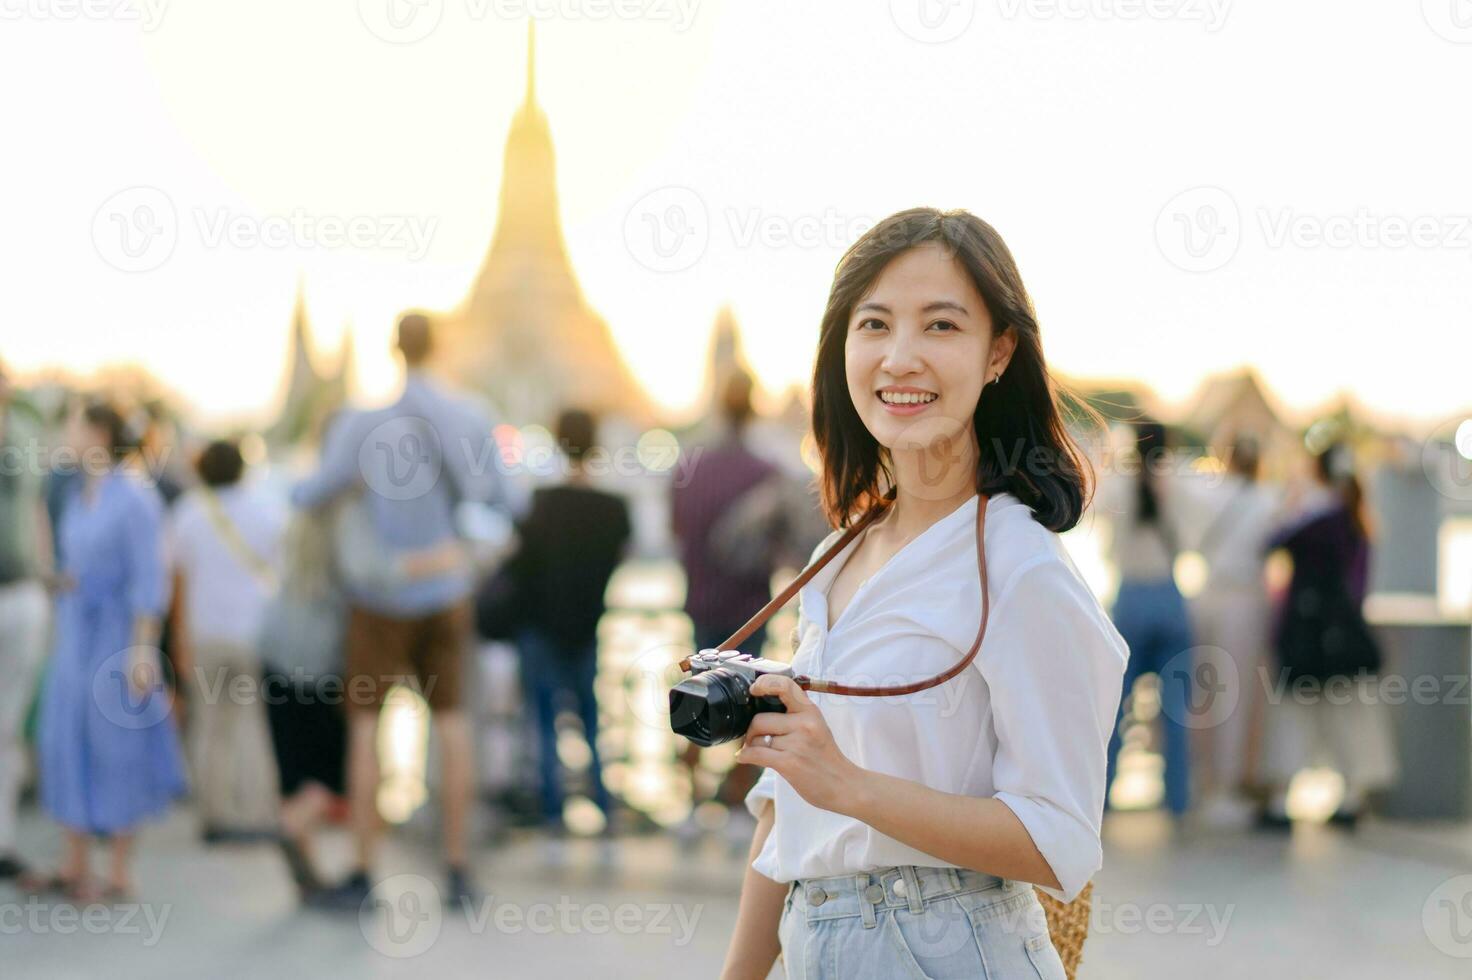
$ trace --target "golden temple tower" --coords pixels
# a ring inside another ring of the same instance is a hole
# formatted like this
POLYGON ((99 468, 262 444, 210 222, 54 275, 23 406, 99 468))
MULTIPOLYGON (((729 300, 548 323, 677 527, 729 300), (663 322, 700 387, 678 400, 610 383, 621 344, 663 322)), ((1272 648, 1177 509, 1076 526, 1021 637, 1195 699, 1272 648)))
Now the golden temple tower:
POLYGON ((528 24, 526 93, 507 138, 496 228, 487 254, 469 293, 456 311, 440 315, 438 366, 458 382, 485 395, 513 424, 551 424, 562 407, 577 406, 645 425, 653 420, 650 404, 615 345, 604 320, 589 307, 580 290, 568 258, 560 225, 553 145, 546 116, 535 100, 535 25, 528 24))

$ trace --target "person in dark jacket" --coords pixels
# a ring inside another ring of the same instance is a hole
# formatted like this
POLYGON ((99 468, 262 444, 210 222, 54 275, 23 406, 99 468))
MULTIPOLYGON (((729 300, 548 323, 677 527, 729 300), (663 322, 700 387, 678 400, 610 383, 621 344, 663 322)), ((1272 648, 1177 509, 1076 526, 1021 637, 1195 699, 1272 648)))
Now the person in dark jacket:
POLYGON ((560 705, 570 703, 580 720, 592 755, 588 775, 593 801, 610 817, 610 798, 603 783, 598 741, 598 707, 594 686, 597 670, 597 626, 605 608, 603 596, 612 574, 622 560, 632 531, 628 509, 623 499, 592 487, 582 462, 594 446, 596 421, 587 411, 571 409, 561 413, 556 434, 571 467, 565 483, 535 490, 527 516, 517 525, 521 546, 509 563, 520 626, 517 637, 524 685, 537 727, 543 816, 550 827, 561 832, 565 785, 557 751, 556 721, 560 705))

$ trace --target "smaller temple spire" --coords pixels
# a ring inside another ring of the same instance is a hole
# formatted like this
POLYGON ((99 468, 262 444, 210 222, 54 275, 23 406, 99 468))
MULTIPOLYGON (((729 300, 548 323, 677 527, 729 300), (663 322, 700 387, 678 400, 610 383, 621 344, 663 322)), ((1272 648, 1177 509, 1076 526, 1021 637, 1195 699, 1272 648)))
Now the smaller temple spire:
POLYGON ((305 301, 305 279, 304 272, 299 269, 297 280, 292 319, 293 339, 300 347, 304 347, 308 329, 307 317, 305 301))
POLYGON ((344 401, 354 392, 355 358, 354 329, 351 317, 345 319, 335 378, 335 383, 341 394, 344 401))

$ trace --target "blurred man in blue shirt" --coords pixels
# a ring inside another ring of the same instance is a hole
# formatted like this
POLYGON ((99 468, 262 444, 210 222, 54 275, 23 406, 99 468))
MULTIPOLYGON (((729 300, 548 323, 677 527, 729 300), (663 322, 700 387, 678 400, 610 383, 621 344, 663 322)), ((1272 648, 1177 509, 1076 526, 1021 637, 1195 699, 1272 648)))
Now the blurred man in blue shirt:
MULTIPOLYGON (((471 727, 462 705, 462 678, 469 647, 472 568, 462 549, 459 559, 406 580, 384 577, 346 584, 350 606, 345 642, 345 688, 350 717, 348 782, 358 866, 338 887, 320 893, 319 903, 357 909, 372 888, 369 877, 381 828, 375 802, 379 779, 376 750, 378 718, 385 694, 395 682, 417 689, 434 713, 442 764, 444 828, 450 902, 474 895, 467 868, 466 818, 472 796, 471 727)), ((398 323, 396 347, 407 368, 403 395, 390 407, 345 416, 327 435, 319 471, 293 489, 292 502, 302 508, 317 508, 344 494, 358 493, 387 562, 398 552, 421 552, 457 539, 456 508, 464 502, 508 506, 507 491, 496 465, 497 450, 489 423, 429 379, 422 370, 433 347, 428 318, 410 312, 398 323)))

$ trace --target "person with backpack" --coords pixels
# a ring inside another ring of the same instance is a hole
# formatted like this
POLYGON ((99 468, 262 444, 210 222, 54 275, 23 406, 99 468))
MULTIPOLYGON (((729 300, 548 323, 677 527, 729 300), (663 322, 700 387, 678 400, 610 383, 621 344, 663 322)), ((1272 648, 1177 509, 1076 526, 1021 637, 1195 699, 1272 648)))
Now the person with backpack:
MULTIPOLYGON (((776 467, 753 452, 746 443, 746 429, 753 415, 751 376, 738 370, 727 378, 720 392, 720 432, 713 445, 703 447, 687 482, 674 486, 671 499, 672 524, 687 582, 684 609, 692 622, 695 651, 717 647, 743 624, 750 612, 769 601, 777 549, 767 546, 752 554, 748 544, 743 561, 730 565, 722 548, 722 524, 738 512, 745 497, 765 486, 779 473, 776 467)), ((755 767, 737 765, 724 777, 715 794, 732 814, 732 840, 745 841, 748 829, 740 803, 760 774, 755 767)), ((680 756, 691 777, 693 803, 699 805, 702 791, 696 786, 700 749, 690 744, 680 756)), ((738 645, 741 652, 760 656, 767 638, 765 624, 738 645)), ((687 844, 693 844, 702 831, 693 814, 676 831, 687 844)))

